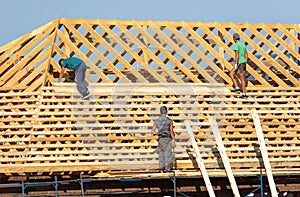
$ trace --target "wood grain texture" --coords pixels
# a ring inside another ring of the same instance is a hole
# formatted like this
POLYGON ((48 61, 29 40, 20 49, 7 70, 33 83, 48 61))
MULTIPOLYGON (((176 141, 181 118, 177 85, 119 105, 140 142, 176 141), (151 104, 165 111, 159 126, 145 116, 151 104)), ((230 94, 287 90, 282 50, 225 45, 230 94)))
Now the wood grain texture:
POLYGON ((262 167, 262 159, 252 114, 254 108, 259 117, 271 168, 274 175, 279 175, 285 173, 298 174, 300 144, 299 137, 300 121, 299 103, 300 99, 299 82, 299 26, 292 24, 270 24, 186 22, 67 19, 62 18, 53 21, 23 36, 0 48, 0 143, 1 173, 8 175, 16 173, 35 174, 69 173, 78 172, 112 176, 120 171, 128 176, 137 176, 142 171, 153 171, 158 167, 157 138, 150 131, 154 120, 158 115, 160 105, 166 105, 169 110, 169 117, 174 120, 177 145, 175 150, 176 158, 176 166, 182 176, 193 174, 198 177, 199 172, 194 151, 184 124, 185 119, 189 121, 206 169, 209 176, 227 176, 214 136, 211 131, 210 117, 216 120, 233 176, 256 175, 262 167), (247 69, 247 99, 239 99, 237 95, 230 92, 232 83, 228 75, 234 64, 234 56, 232 35, 236 31, 246 44, 250 59, 247 69), (92 98, 88 101, 81 100, 75 84, 69 79, 60 84, 55 82, 60 71, 58 59, 75 56, 84 60, 89 68, 86 75, 92 98))

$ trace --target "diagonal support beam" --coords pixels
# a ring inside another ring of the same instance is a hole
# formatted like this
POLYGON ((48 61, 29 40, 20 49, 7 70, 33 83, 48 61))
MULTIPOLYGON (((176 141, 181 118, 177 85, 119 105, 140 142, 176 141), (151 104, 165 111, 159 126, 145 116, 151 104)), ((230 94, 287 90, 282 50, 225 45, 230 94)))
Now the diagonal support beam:
POLYGON ((234 197, 240 197, 240 196, 236 182, 234 177, 232 171, 226 152, 220 133, 217 123, 215 118, 211 117, 210 120, 211 127, 212 131, 217 143, 217 147, 222 159, 226 172, 234 195, 234 197))
POLYGON ((208 175, 201 155, 193 133, 191 128, 190 123, 188 120, 185 120, 184 122, 189 135, 190 139, 191 142, 196 155, 196 159, 198 166, 200 169, 205 183, 210 197, 215 197, 215 194, 212 186, 208 175))
POLYGON ((263 160, 264 165, 266 170, 268 180, 271 192, 271 196, 274 197, 278 197, 278 194, 276 190, 276 186, 274 181, 271 167, 270 162, 268 157, 268 153, 266 147, 265 140, 264 138, 262 129, 258 113, 257 114, 256 110, 252 110, 252 114, 256 131, 257 137, 258 137, 258 141, 260 145, 260 149, 263 160))

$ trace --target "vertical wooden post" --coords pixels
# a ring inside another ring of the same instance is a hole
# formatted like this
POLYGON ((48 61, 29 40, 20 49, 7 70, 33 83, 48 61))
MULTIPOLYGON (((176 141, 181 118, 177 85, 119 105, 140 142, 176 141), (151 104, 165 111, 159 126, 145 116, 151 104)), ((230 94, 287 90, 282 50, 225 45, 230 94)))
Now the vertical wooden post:
POLYGON ((236 182, 234 177, 232 171, 226 152, 220 133, 217 123, 215 119, 216 118, 211 117, 210 120, 211 127, 212 131, 217 143, 217 147, 222 159, 222 161, 224 165, 232 190, 235 197, 240 197, 240 196, 236 182))
POLYGON ((264 165, 266 170, 268 180, 271 191, 271 196, 274 197, 278 197, 277 191, 276 190, 276 186, 273 178, 272 171, 270 163, 268 156, 268 153, 266 147, 265 141, 262 130, 260 121, 259 116, 256 111, 257 110, 253 110, 252 113, 253 118, 257 136, 258 137, 258 141, 260 145, 260 149, 263 160, 264 165))
POLYGON ((193 148, 196 155, 196 158, 198 166, 200 169, 205 183, 210 197, 215 197, 215 194, 212 186, 208 175, 201 155, 198 146, 194 137, 194 135, 191 128, 190 123, 188 120, 185 120, 185 125, 189 135, 191 143, 192 143, 193 148))

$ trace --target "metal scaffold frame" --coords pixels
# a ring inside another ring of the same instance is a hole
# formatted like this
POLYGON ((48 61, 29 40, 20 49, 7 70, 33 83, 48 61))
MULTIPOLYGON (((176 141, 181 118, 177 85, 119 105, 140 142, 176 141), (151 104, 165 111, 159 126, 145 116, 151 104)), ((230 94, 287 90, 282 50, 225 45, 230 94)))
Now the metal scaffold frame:
MULTIPOLYGON (((80 179, 67 180, 63 180, 59 181, 57 180, 57 176, 54 176, 54 179, 56 180, 49 182, 28 182, 22 181, 22 197, 27 197, 26 192, 26 188, 33 187, 43 186, 50 185, 55 189, 55 197, 59 197, 59 185, 62 184, 72 182, 76 182, 80 184, 81 192, 81 197, 84 197, 84 189, 83 185, 84 181, 89 181, 87 180, 82 179, 82 177, 80 174, 80 179)), ((77 194, 76 196, 78 196, 77 194)))

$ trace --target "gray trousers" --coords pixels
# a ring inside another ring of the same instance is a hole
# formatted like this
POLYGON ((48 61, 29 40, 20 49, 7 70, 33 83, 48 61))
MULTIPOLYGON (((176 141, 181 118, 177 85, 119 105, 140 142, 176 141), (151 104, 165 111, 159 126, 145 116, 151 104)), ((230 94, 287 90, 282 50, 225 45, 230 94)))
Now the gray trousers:
POLYGON ((170 171, 172 167, 173 160, 172 149, 172 139, 170 138, 160 138, 158 144, 159 163, 159 169, 163 169, 167 171, 170 171))
POLYGON ((82 96, 86 96, 89 92, 88 91, 88 83, 85 79, 86 72, 87 68, 86 64, 83 62, 79 65, 78 65, 75 71, 75 81, 77 85, 77 89, 82 96))

